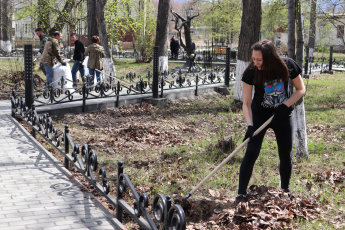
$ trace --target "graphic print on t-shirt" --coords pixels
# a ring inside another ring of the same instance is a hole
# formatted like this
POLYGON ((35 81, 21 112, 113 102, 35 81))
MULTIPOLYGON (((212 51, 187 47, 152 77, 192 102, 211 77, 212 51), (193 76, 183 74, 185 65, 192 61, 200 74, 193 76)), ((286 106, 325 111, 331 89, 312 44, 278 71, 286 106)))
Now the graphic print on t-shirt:
POLYGON ((284 86, 284 82, 281 80, 278 81, 276 80, 273 81, 268 83, 266 82, 264 87, 265 91, 264 96, 262 103, 262 107, 269 108, 273 108, 278 106, 285 101, 286 97, 285 89, 284 86))

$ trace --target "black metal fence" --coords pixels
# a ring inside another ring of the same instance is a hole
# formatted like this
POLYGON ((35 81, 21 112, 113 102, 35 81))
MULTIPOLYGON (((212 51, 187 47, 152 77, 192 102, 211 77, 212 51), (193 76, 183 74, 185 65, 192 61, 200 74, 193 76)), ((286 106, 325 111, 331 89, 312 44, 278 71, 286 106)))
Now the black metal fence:
MULTIPOLYGON (((213 68, 203 68, 194 62, 188 71, 182 70, 178 70, 171 72, 158 73, 158 52, 154 52, 153 65, 153 73, 149 72, 141 76, 134 73, 130 73, 125 76, 117 77, 101 71, 103 76, 101 81, 93 83, 93 77, 86 76, 84 83, 71 88, 65 88, 68 80, 62 77, 58 81, 58 88, 51 87, 55 82, 48 86, 44 86, 40 88, 37 87, 38 83, 34 80, 34 89, 30 86, 31 82, 25 85, 29 86, 25 90, 25 96, 33 97, 36 107, 50 104, 65 103, 76 101, 81 101, 83 110, 85 111, 87 100, 92 99, 107 98, 114 97, 116 106, 119 106, 119 98, 127 95, 148 94, 152 94, 153 98, 164 97, 164 92, 168 90, 172 90, 190 87, 195 89, 195 96, 200 85, 207 85, 211 84, 224 83, 229 86, 231 78, 235 78, 235 67, 230 65, 230 58, 226 59, 223 66, 217 66, 213 68)), ((30 63, 30 50, 25 57, 28 57, 26 62, 30 63)), ((158 46, 153 49, 158 51, 158 46)), ((24 73, 29 76, 31 73, 24 73)), ((230 49, 226 50, 229 54, 230 49)))
POLYGON ((319 57, 309 56, 309 49, 310 48, 306 47, 306 52, 304 66, 304 73, 306 74, 310 74, 313 72, 320 71, 320 74, 338 69, 342 71, 345 70, 345 58, 333 58, 333 48, 331 45, 330 50, 330 52, 328 57, 319 57))
POLYGON ((24 98, 17 98, 14 92, 11 98, 12 116, 17 119, 23 121, 31 127, 31 133, 35 138, 37 133, 42 137, 59 152, 64 155, 64 166, 68 169, 72 166, 111 203, 116 209, 117 227, 120 229, 125 229, 121 223, 124 211, 130 215, 142 228, 150 230, 165 229, 171 229, 182 230, 186 229, 186 221, 185 214, 181 206, 173 203, 170 197, 162 194, 158 194, 154 196, 151 208, 153 212, 154 220, 148 212, 149 202, 149 198, 146 193, 138 194, 128 175, 124 171, 124 165, 120 160, 118 163, 117 176, 109 178, 104 167, 100 167, 98 161, 97 154, 90 144, 79 145, 73 141, 69 133, 69 128, 67 124, 62 132, 54 127, 52 118, 47 115, 38 115, 33 104, 30 108, 26 106, 26 102, 24 98), (125 201, 125 195, 127 191, 131 192, 134 198, 133 208, 125 201), (110 194, 110 181, 114 181, 117 184, 116 195, 114 196, 110 194), (98 175, 93 174, 98 170, 98 175))
MULTIPOLYGON (((226 58, 226 51, 225 46, 222 50, 209 47, 205 49, 197 49, 195 52, 196 57, 195 60, 199 63, 203 65, 206 64, 220 62, 225 62, 226 58)), ((113 57, 119 59, 137 59, 138 55, 137 51, 120 51, 113 54, 113 57)), ((181 61, 185 61, 189 58, 186 51, 180 49, 176 58, 173 58, 171 52, 168 52, 168 59, 170 60, 181 61)), ((231 55, 231 62, 235 63, 236 61, 236 57, 237 53, 235 50, 231 50, 233 51, 230 51, 231 55)))

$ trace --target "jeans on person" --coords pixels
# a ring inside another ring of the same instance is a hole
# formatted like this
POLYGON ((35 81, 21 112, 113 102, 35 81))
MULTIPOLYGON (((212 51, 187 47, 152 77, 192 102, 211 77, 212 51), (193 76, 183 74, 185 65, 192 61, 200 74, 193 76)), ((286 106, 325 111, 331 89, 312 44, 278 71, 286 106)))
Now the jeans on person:
POLYGON ((72 77, 73 82, 75 83, 77 79, 76 78, 76 74, 79 70, 82 79, 83 79, 84 82, 84 70, 83 66, 80 61, 74 61, 74 63, 71 71, 72 77))
MULTIPOLYGON (((101 76, 101 72, 97 71, 93 70, 95 69, 88 68, 89 72, 90 77, 91 76, 95 76, 96 73, 97 81, 97 82, 101 81, 102 77, 101 76)), ((93 82, 93 78, 91 81, 93 82)))
MULTIPOLYGON (((272 128, 275 134, 278 147, 278 153, 280 161, 279 169, 281 180, 281 189, 288 189, 290 181, 292 170, 293 161, 292 163, 293 131, 293 127, 292 114, 283 118, 278 124, 270 124, 252 139, 249 141, 246 152, 241 165, 240 169, 238 194, 246 195, 246 190, 253 170, 254 164, 257 159, 259 155, 264 137, 266 132, 268 128, 272 128)), ((252 104, 252 108, 254 131, 258 128, 265 122, 269 119, 272 114, 262 113, 256 106, 252 104)))
POLYGON ((41 62, 40 65, 39 69, 41 69, 44 74, 45 76, 46 74, 46 70, 45 72, 44 66, 41 62))
POLYGON ((45 68, 46 76, 46 80, 47 84, 51 84, 53 79, 53 75, 54 71, 52 66, 50 66, 43 64, 44 70, 45 68))

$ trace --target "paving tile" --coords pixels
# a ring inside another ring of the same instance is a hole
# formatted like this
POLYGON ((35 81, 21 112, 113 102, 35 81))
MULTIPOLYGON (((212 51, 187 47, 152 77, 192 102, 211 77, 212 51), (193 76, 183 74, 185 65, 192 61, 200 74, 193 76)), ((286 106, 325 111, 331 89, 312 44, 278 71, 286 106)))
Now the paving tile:
MULTIPOLYGON (((62 173, 60 164, 57 166, 48 156, 44 149, 34 140, 28 137, 28 133, 19 128, 10 115, 10 109, 5 110, 0 110, 0 181, 1 186, 0 191, 0 229, 9 229, 13 230, 26 229, 42 229, 46 230, 53 229, 115 229, 115 226, 108 219, 92 200, 83 198, 91 196, 81 191, 78 186, 68 179, 66 175, 62 173)), ((6 102, 0 100, 1 109, 6 102)))

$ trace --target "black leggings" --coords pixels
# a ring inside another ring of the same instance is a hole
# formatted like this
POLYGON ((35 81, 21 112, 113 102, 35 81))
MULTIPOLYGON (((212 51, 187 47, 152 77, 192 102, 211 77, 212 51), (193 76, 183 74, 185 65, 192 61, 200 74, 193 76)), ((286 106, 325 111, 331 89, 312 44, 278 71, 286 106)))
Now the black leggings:
MULTIPOLYGON (((293 134, 293 127, 292 118, 291 114, 278 122, 280 123, 274 125, 270 124, 251 140, 249 141, 246 152, 244 157, 240 168, 239 181, 239 185, 238 194, 246 194, 246 190, 253 170, 254 164, 258 157, 261 149, 263 139, 267 129, 272 128, 275 133, 277 142, 280 161, 280 166, 279 168, 281 180, 281 188, 285 189, 289 188, 289 184, 291 176, 292 168, 292 156, 293 134)), ((272 114, 264 114, 257 111, 253 111, 253 121, 255 130, 268 120, 272 114)))

